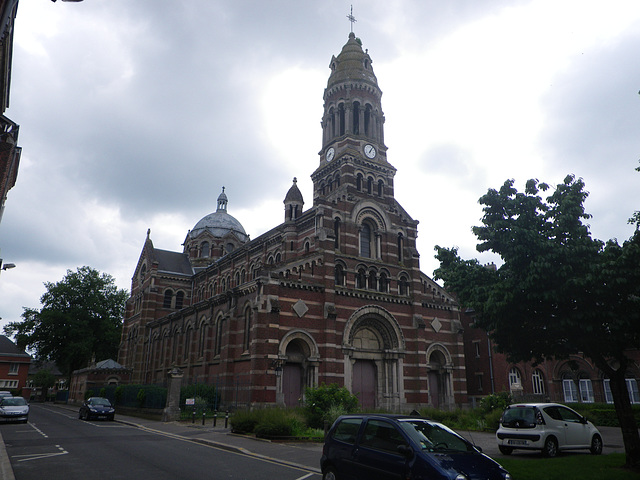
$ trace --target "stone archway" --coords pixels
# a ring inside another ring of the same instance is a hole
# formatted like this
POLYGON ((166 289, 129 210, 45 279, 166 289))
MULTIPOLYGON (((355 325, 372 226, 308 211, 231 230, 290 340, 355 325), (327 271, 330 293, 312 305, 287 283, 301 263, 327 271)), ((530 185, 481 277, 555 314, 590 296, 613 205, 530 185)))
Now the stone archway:
POLYGON ((450 354, 446 348, 438 343, 430 347, 427 352, 427 360, 429 403, 432 407, 442 409, 448 409, 453 408, 454 404, 452 377, 453 365, 450 354))
POLYGON ((396 320, 389 312, 378 306, 367 306, 356 311, 348 321, 344 331, 343 349, 345 364, 345 386, 353 393, 358 395, 361 407, 365 409, 382 408, 392 410, 398 410, 404 402, 404 380, 403 376, 404 338, 396 320))
POLYGON ((276 396, 276 403, 285 406, 298 406, 303 399, 305 387, 314 387, 317 383, 319 357, 318 348, 316 342, 307 332, 300 330, 288 332, 280 343, 278 358, 278 363, 281 368, 281 374, 277 381, 276 396))

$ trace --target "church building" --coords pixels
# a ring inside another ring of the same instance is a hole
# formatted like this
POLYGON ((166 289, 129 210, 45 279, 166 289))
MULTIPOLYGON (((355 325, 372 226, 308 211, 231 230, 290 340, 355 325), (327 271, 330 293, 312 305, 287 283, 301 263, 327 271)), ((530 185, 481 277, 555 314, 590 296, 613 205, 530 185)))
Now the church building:
POLYGON ((305 200, 295 181, 285 194, 283 222, 255 239, 250 239, 240 222, 229 213, 234 194, 221 189, 216 211, 199 220, 187 234, 182 252, 155 249, 149 231, 132 279, 131 294, 127 304, 118 362, 132 370, 132 383, 166 384, 168 372, 175 367, 183 371, 183 384, 208 384, 218 386, 222 404, 239 406, 272 405, 298 406, 303 401, 305 388, 326 384, 339 384, 358 396, 362 407, 405 411, 426 406, 448 409, 468 404, 463 337, 463 314, 452 296, 421 271, 416 243, 418 222, 394 199, 395 168, 389 161, 383 135, 385 121, 381 101, 382 93, 372 67, 372 59, 352 32, 339 54, 331 59, 329 78, 324 94, 320 154, 313 174, 312 205, 305 210, 305 200))

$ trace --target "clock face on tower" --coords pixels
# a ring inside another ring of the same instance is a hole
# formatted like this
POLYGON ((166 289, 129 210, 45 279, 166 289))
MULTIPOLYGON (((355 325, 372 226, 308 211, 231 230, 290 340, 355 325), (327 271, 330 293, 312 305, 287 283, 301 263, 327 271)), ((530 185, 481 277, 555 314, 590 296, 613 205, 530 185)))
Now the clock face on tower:
POLYGON ((364 146, 364 152, 367 157, 371 159, 375 157, 376 155, 376 150, 374 146, 370 144, 368 144, 364 146))
POLYGON ((326 151, 325 158, 327 162, 328 162, 332 161, 335 155, 335 151, 333 147, 331 147, 326 151))

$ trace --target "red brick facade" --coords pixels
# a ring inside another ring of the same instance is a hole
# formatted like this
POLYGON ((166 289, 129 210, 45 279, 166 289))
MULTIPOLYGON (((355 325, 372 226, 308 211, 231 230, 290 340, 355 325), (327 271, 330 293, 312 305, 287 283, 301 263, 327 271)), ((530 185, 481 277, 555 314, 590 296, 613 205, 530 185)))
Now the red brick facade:
POLYGON ((319 165, 313 174, 313 206, 304 212, 304 199, 295 182, 284 198, 284 223, 250 241, 239 223, 227 213, 227 198, 224 190, 218 200, 218 211, 204 218, 187 235, 182 253, 156 249, 148 235, 134 274, 118 362, 133 369, 133 382, 165 384, 167 372, 175 365, 184 372, 185 383, 217 384, 226 404, 298 405, 306 387, 335 382, 358 394, 363 407, 404 410, 427 405, 448 408, 467 404, 462 315, 451 296, 420 271, 416 241, 418 225, 395 199, 393 179, 397 170, 387 161, 380 91, 367 54, 353 34, 338 56, 332 58, 329 81, 324 96, 323 134, 319 165))

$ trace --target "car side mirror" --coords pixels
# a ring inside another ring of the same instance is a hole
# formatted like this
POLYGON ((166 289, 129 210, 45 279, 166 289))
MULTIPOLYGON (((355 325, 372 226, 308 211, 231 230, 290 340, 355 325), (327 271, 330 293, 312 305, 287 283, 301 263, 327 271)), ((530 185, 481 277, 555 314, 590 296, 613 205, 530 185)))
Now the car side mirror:
POLYGON ((397 450, 398 452, 408 458, 411 458, 413 455, 413 450, 410 446, 403 444, 399 445, 398 444, 397 450))

